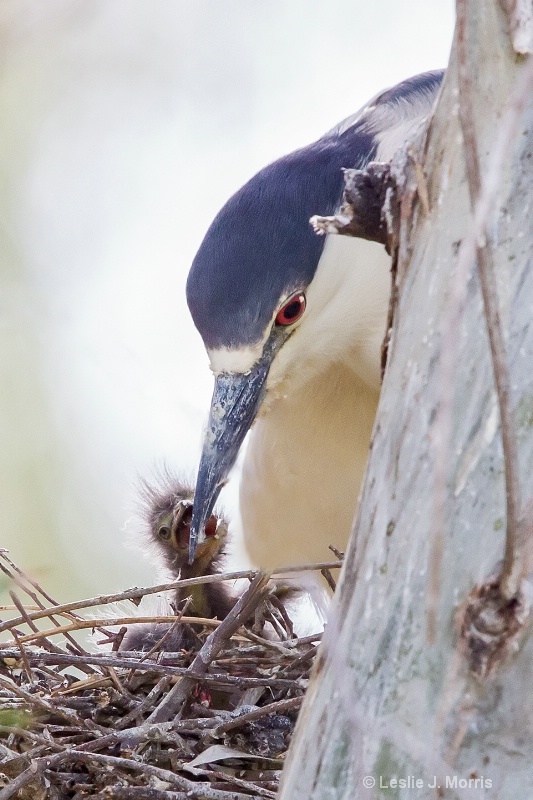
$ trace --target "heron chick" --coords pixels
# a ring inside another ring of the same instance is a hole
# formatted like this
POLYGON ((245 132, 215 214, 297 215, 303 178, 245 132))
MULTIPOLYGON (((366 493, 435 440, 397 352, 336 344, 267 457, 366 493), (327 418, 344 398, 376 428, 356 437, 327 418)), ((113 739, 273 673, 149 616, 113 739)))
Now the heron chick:
MULTIPOLYGON (((145 485, 145 498, 148 502, 146 515, 148 537, 156 553, 163 562, 173 579, 186 579, 221 573, 228 537, 228 523, 224 517, 216 512, 211 514, 205 526, 205 538, 196 550, 193 562, 189 565, 190 527, 194 504, 194 488, 176 479, 170 480, 163 490, 145 485)), ((174 602, 176 606, 188 597, 192 598, 187 612, 192 616, 223 619, 235 604, 224 581, 183 587, 175 589, 174 602)))
MULTIPOLYGON (((163 564, 172 580, 186 579, 219 574, 222 569, 228 535, 228 524, 224 517, 216 513, 211 514, 206 524, 206 537, 196 550, 192 564, 188 564, 190 527, 193 508, 194 489, 189 485, 167 475, 160 487, 143 482, 142 493, 146 539, 159 564, 163 564)), ((170 604, 177 610, 188 598, 187 616, 224 619, 236 602, 224 581, 175 588, 170 604)), ((165 635, 164 649, 170 652, 191 647, 191 635, 181 626, 168 623, 130 625, 121 643, 120 650, 148 651, 165 635)))
MULTIPOLYGON (((215 511, 207 520, 205 538, 196 549, 193 563, 189 564, 190 528, 194 505, 194 490, 190 485, 166 473, 156 486, 143 481, 142 488, 143 514, 147 544, 156 557, 156 562, 163 566, 172 580, 181 580, 222 574, 230 535, 228 522, 222 514, 215 511)), ((238 595, 232 594, 225 580, 176 587, 170 600, 173 610, 180 609, 187 600, 186 616, 223 620, 238 601, 238 595)), ((165 637, 162 649, 171 652, 190 648, 197 644, 197 638, 190 626, 168 623, 145 623, 130 626, 122 640, 120 650, 148 651, 165 637)), ((303 596, 298 587, 283 581, 271 581, 269 602, 280 608, 303 596)), ((263 629, 268 620, 261 614, 267 609, 259 609, 250 624, 256 632, 270 637, 273 631, 263 629)), ((283 616, 290 623, 285 612, 283 616)))

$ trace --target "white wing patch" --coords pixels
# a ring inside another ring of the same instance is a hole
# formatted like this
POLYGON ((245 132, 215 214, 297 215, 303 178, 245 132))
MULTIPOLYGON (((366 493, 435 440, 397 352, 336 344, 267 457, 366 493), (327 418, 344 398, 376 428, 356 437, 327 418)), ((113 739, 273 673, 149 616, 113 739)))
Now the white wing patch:
POLYGON ((392 98, 380 100, 389 92, 381 92, 359 111, 345 119, 327 133, 325 138, 340 136, 347 132, 351 127, 360 126, 361 133, 368 133, 374 136, 377 144, 376 161, 389 161, 396 151, 427 117, 433 109, 439 90, 439 85, 435 83, 415 89, 409 89, 404 96, 396 95, 392 98))

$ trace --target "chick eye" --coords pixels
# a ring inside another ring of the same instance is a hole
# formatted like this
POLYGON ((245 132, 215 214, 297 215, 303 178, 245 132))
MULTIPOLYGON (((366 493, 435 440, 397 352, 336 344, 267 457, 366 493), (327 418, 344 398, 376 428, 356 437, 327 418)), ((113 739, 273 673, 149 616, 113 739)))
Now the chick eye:
POLYGON ((158 535, 160 539, 165 541, 170 539, 171 537, 171 529, 169 526, 163 525, 165 526, 161 526, 158 530, 158 535))
POLYGON ((275 320, 276 325, 285 326, 291 325, 301 318, 305 310, 306 304, 306 299, 304 294, 298 291, 289 298, 277 313, 275 320))

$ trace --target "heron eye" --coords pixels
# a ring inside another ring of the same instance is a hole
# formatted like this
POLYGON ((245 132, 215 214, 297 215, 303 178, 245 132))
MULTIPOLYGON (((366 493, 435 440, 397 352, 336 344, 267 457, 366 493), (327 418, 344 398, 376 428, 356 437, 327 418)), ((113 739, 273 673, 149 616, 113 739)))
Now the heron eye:
POLYGON ((165 541, 170 539, 171 537, 171 528, 168 526, 161 526, 158 530, 158 535, 160 539, 165 540, 165 541))
POLYGON ((292 295, 285 303, 278 312, 275 319, 276 325, 285 326, 291 325, 301 318, 305 310, 306 304, 306 299, 304 294, 299 292, 292 295))

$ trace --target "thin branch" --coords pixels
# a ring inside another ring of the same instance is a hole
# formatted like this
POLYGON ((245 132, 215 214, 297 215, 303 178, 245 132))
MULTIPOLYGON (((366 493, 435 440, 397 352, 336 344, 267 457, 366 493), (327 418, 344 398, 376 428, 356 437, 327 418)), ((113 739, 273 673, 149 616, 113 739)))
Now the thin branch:
MULTIPOLYGON (((39 642, 42 638, 63 634, 69 631, 76 631, 86 629, 95 629, 101 626, 110 626, 129 625, 149 623, 172 623, 176 621, 176 615, 160 615, 154 616, 149 615, 145 616, 129 616, 112 618, 78 619, 74 622, 54 628, 25 635, 20 637, 20 643, 39 642)), ((209 627, 216 627, 221 624, 221 621, 202 617, 183 617, 180 622, 198 625, 203 625, 209 627)))
POLYGON ((248 723, 254 721, 270 714, 278 714, 287 711, 296 709, 300 707, 304 699, 302 695, 301 697, 290 698, 272 703, 236 717, 220 725, 209 731, 208 735, 213 738, 221 736, 221 735, 248 723))
MULTIPOLYGON (((108 666, 157 673, 174 677, 190 677, 210 683, 218 683, 230 686, 234 685, 243 688, 249 688, 263 686, 271 686, 275 688, 301 688, 297 681, 293 680, 267 676, 256 678, 211 672, 206 674, 193 671, 192 667, 178 667, 173 665, 176 659, 176 653, 168 653, 166 661, 170 660, 173 664, 167 664, 164 660, 152 661, 95 653, 83 657, 67 654, 36 653, 31 651, 26 651, 26 656, 29 664, 34 667, 39 667, 43 664, 48 664, 80 667, 80 663, 89 663, 101 668, 108 666)), ((83 687, 89 688, 109 679, 106 675, 93 679, 89 678, 72 684, 63 690, 58 690, 58 695, 62 696, 74 692, 83 687)), ((21 653, 18 649, 12 648, 1 652, 2 659, 19 658, 21 653)), ((10 682, 9 688, 13 689, 10 682)))
POLYGON ((73 724, 80 725, 80 720, 78 716, 69 712, 67 709, 54 707, 45 699, 35 694, 28 692, 10 680, 0 675, 0 684, 25 701, 29 706, 33 706, 45 712, 50 715, 55 715, 60 717, 71 725, 73 724))
POLYGON ((153 654, 162 650, 162 646, 174 633, 177 627, 183 620, 185 613, 191 604, 193 599, 192 596, 187 597, 183 606, 179 611, 174 622, 173 622, 168 630, 146 653, 140 661, 144 661, 152 657, 153 654))
POLYGON ((15 629, 11 631, 11 632, 20 650, 21 657, 27 677, 30 683, 31 684, 35 683, 35 677, 32 671, 28 657, 25 649, 23 644, 21 643, 20 638, 15 629))
MULTIPOLYGON (((14 591, 10 591, 10 595, 16 607, 28 626, 35 634, 34 639, 39 642, 40 646, 52 652, 60 652, 60 648, 46 639, 35 624, 28 615, 27 611, 14 591)), ((80 655, 85 654, 84 649, 76 643, 75 639, 66 632, 65 636, 70 643, 75 645, 74 649, 76 653, 80 655)), ((25 640, 21 633, 19 636, 13 627, 9 630, 21 648, 25 640)), ((48 618, 57 629, 61 625, 50 612, 48 618)), ((82 665, 81 669, 89 674, 93 671, 88 667, 82 665)), ((45 611, 45 606, 38 600, 38 607, 45 611)), ((4 559, 6 554, 3 554, 4 559)))
MULTIPOLYGON (((94 795, 94 800, 190 800, 190 795, 184 792, 177 792, 169 790, 164 790, 141 786, 133 787, 113 786, 106 789, 105 793, 99 793, 94 795)), ((251 797, 247 794, 247 798, 251 797)))
MULTIPOLYGON (((117 602, 125 600, 141 600, 144 596, 208 583, 217 583, 221 581, 234 581, 240 579, 247 579, 251 580, 257 576, 257 570, 246 570, 174 581, 150 587, 142 588, 134 587, 121 592, 107 595, 100 595, 95 597, 53 606, 53 610, 49 608, 27 614, 27 619, 34 620, 48 617, 51 610, 56 615, 65 615, 74 610, 88 608, 117 602)), ((280 568, 272 572, 271 577, 307 571, 319 571, 324 568, 331 569, 339 569, 343 566, 341 560, 312 564, 304 564, 280 568)), ((14 626, 22 624, 27 621, 23 616, 0 623, 0 633, 14 626)))

